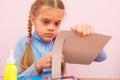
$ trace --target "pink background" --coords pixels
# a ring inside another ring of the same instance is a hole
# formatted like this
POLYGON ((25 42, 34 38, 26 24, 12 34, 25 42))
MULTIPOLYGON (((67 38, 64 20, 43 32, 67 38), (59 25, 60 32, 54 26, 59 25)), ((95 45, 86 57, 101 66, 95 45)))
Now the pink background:
MULTIPOLYGON (((119 49, 120 42, 119 44, 120 38, 120 4, 119 6, 120 0, 63 0, 65 4, 66 8, 66 15, 61 29, 69 29, 69 27, 78 24, 87 23, 93 26, 95 30, 95 32, 112 36, 112 38, 108 44, 105 47, 106 52, 108 57, 106 61, 99 63, 93 62, 92 64, 88 65, 81 65, 71 64, 67 64, 67 71, 68 75, 74 75, 78 77, 86 77, 86 78, 90 77, 94 78, 95 77, 101 77, 108 78, 106 77, 112 78, 116 78, 120 77, 120 47, 119 49)), ((14 49, 16 42, 20 36, 27 34, 27 25, 28 15, 31 3, 35 0, 6 0, 1 0, 0 3, 0 38, 1 36, 0 45, 0 75, 3 75, 4 71, 4 67, 6 63, 6 60, 8 56, 11 49, 14 49)))

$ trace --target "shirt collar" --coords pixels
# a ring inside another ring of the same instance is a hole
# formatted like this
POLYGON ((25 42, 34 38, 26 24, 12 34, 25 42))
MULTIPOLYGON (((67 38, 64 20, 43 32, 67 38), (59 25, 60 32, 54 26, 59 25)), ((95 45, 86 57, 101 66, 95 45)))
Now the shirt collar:
POLYGON ((34 32, 32 38, 32 40, 38 41, 44 43, 44 44, 48 44, 54 41, 55 40, 53 40, 49 42, 43 40, 37 33, 38 32, 34 32))

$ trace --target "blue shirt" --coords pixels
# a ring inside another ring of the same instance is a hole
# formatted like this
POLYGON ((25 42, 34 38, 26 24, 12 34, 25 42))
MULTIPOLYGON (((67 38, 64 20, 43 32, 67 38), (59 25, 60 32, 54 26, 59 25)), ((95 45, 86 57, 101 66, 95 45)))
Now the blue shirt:
MULTIPOLYGON (((25 45, 27 40, 27 36, 23 36, 25 37, 20 38, 17 43, 16 45, 15 52, 15 56, 14 56, 16 60, 16 64, 18 69, 18 75, 19 77, 26 76, 31 76, 42 75, 46 75, 50 76, 51 74, 51 69, 43 69, 41 73, 38 74, 36 70, 34 62, 29 68, 27 68, 23 73, 20 69, 20 65, 19 65, 21 57, 25 48, 25 45)), ((43 39, 39 37, 39 35, 35 32, 34 31, 32 38, 32 40, 31 45, 34 57, 34 61, 36 61, 47 54, 48 53, 52 50, 54 42, 54 40, 53 40, 49 42, 44 41, 43 39)), ((105 60, 106 58, 106 54, 104 50, 102 50, 99 55, 94 61, 100 62, 105 60)))

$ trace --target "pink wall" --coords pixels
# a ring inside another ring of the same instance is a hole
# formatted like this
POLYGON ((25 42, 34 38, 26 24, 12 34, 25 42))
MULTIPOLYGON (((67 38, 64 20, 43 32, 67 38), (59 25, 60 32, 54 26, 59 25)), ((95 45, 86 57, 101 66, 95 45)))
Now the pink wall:
MULTIPOLYGON (((120 0, 63 0, 65 4, 66 8, 66 14, 67 14, 64 21, 62 29, 69 29, 70 26, 83 23, 87 23, 92 25, 95 29, 95 32, 113 36, 109 43, 105 46, 105 50, 107 51, 107 55, 108 57, 106 61, 99 63, 97 63, 93 62, 92 64, 88 65, 84 65, 68 64, 67 67, 67 71, 68 75, 74 75, 80 77, 116 77, 114 78, 120 77, 120 57, 119 59, 120 54, 119 43, 118 43, 120 40, 120 31, 118 31, 120 28, 120 4, 119 6, 120 0)), ((17 41, 18 37, 23 36, 25 33, 26 35, 27 24, 27 20, 30 4, 35 0, 12 0, 12 2, 10 1, 1 0, 0 5, 0 34, 1 39, 0 42, 0 75, 3 75, 4 67, 6 63, 6 58, 8 57, 10 49, 14 49, 16 41, 17 41)))
POLYGON ((67 15, 66 20, 65 27, 67 30, 69 25, 70 26, 79 23, 88 23, 95 27, 95 32, 101 33, 104 34, 111 35, 112 37, 112 38, 109 43, 105 46, 105 50, 107 51, 107 56, 108 56, 107 60, 101 63, 97 63, 93 62, 92 64, 88 65, 82 65, 68 64, 67 67, 68 67, 67 70, 69 74, 70 75, 74 75, 82 77, 120 77, 120 57, 119 59, 120 54, 119 43, 118 43, 120 40, 120 5, 119 6, 120 0, 69 0, 69 3, 68 0, 65 0, 66 5, 67 9, 67 15))

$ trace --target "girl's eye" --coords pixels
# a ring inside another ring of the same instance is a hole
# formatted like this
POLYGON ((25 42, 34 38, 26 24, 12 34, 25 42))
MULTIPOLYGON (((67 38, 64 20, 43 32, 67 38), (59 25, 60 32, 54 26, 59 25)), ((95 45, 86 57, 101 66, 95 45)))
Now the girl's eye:
POLYGON ((43 22, 44 24, 48 24, 50 22, 48 20, 44 20, 43 22))
POLYGON ((55 26, 59 26, 60 24, 60 22, 56 22, 55 25, 55 26))

